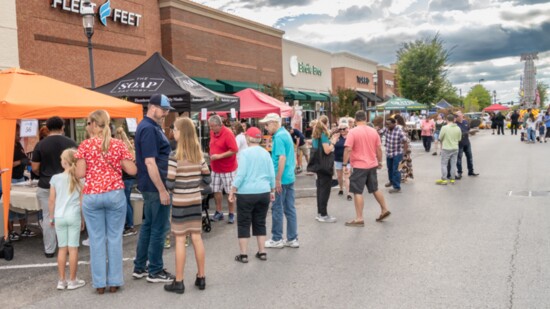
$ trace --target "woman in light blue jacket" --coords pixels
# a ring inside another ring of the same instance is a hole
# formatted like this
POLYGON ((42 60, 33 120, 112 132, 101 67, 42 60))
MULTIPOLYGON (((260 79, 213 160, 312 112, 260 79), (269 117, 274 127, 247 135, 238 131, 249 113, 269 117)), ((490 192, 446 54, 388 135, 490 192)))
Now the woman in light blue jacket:
POLYGON ((268 260, 265 250, 266 228, 266 219, 270 201, 274 201, 275 179, 275 171, 269 153, 259 145, 262 139, 261 131, 255 127, 251 127, 246 132, 248 147, 241 152, 238 159, 238 167, 237 174, 232 183, 232 189, 229 195, 229 202, 237 201, 237 219, 240 254, 235 257, 236 262, 248 263, 247 247, 250 236, 250 229, 252 225, 252 234, 257 237, 258 251, 255 256, 262 261, 268 260))

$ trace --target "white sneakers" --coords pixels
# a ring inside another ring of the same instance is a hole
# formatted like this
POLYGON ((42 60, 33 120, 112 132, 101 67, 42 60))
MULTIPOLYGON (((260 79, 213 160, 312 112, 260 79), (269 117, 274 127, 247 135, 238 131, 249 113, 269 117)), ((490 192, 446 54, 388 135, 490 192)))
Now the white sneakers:
POLYGON ((299 248, 299 243, 297 239, 291 241, 285 240, 273 241, 275 240, 270 239, 265 242, 265 247, 268 248, 274 248, 281 249, 285 247, 295 248, 299 248))
POLYGON ((68 281, 68 282, 64 280, 62 281, 58 281, 57 288, 58 290, 62 290, 66 289, 71 290, 77 289, 86 285, 86 282, 77 278, 73 281, 68 281))
POLYGON ((334 223, 336 222, 336 218, 332 216, 328 215, 325 216, 317 215, 315 219, 319 222, 324 223, 334 223))

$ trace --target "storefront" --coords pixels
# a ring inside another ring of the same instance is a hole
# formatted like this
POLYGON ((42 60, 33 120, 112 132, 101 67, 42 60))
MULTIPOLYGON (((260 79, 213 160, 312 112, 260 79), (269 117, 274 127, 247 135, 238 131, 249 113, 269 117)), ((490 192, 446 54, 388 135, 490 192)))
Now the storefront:
POLYGON ((283 80, 281 59, 283 31, 248 20, 202 5, 190 1, 178 0, 160 0, 160 21, 162 33, 162 53, 164 57, 186 74, 205 86, 217 91, 232 93, 248 88, 260 90, 266 85, 281 84, 283 80))
POLYGON ((17 35, 16 10, 15 0, 4 0, 0 2, 0 42, 3 42, 0 45, 0 71, 11 67, 19 67, 19 61, 17 35))
POLYGON ((310 121, 318 117, 319 114, 329 112, 331 107, 330 93, 332 92, 331 55, 332 53, 288 40, 283 40, 283 62, 282 66, 283 74, 283 83, 285 91, 285 101, 296 108, 301 112, 301 121, 291 124, 295 127, 303 131, 307 136, 311 134, 308 125, 310 121))

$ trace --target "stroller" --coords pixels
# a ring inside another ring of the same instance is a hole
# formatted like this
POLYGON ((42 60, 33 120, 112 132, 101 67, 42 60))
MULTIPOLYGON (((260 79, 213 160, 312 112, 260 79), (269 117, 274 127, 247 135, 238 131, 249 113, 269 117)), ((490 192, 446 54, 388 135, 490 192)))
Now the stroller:
POLYGON ((203 189, 202 200, 202 209, 204 212, 204 214, 202 218, 202 227, 203 231, 207 233, 211 231, 211 220, 208 212, 209 206, 209 202, 213 195, 212 193, 206 194, 204 194, 204 190, 203 189))

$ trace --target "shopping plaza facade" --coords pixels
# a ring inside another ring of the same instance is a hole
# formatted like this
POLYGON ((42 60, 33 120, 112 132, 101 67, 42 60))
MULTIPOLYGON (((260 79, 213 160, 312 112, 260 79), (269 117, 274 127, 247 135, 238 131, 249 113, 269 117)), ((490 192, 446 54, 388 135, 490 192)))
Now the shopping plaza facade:
MULTIPOLYGON (((333 53, 300 43, 284 39, 284 31, 241 18, 188 0, 109 0, 92 0, 96 15, 93 38, 93 58, 96 87, 105 84, 130 72, 157 51, 180 70, 200 83, 216 91, 232 93, 248 87, 260 89, 266 85, 283 87, 285 101, 292 105, 298 105, 312 116, 326 108, 339 87, 356 89, 360 105, 372 105, 378 96, 383 99, 397 94, 395 87, 394 70, 380 65, 374 61, 346 52, 333 53)), ((90 76, 87 38, 84 34, 80 12, 81 0, 28 0, 24 1, 2 0, 0 7, 0 68, 17 67, 84 87, 90 87, 90 76)))

